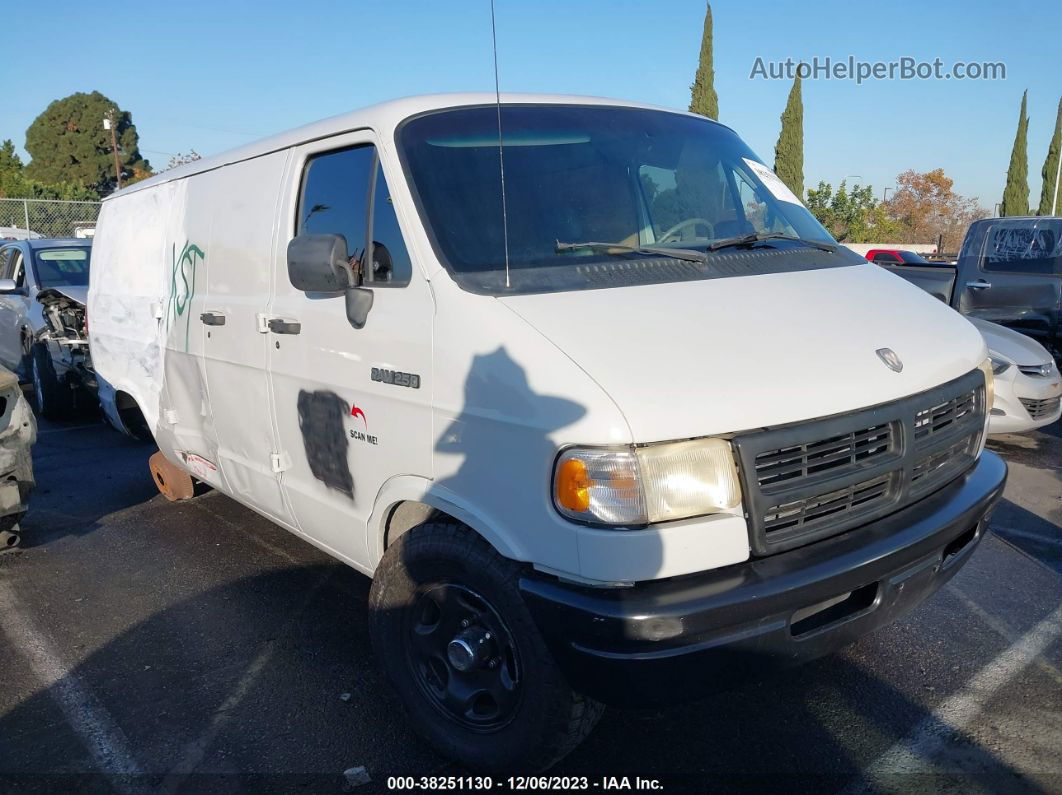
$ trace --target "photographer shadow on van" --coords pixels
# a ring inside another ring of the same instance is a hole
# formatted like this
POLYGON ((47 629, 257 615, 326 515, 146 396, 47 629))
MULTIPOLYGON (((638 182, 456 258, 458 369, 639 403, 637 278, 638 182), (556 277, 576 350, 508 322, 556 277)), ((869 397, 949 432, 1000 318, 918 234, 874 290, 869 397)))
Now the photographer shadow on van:
MULTIPOLYGON (((536 391, 523 367, 502 346, 489 353, 475 355, 464 383, 460 406, 441 427, 435 446, 436 478, 430 490, 430 504, 447 507, 392 542, 375 576, 370 603, 370 625, 376 651, 384 659, 404 662, 384 668, 418 731, 442 753, 468 766, 496 770, 543 769, 565 755, 592 730, 604 708, 571 688, 553 658, 521 593, 521 580, 531 570, 537 544, 546 542, 578 566, 579 527, 551 515, 552 471, 563 443, 558 433, 585 418, 588 409, 576 401, 536 391)), ((446 413, 445 394, 438 401, 446 413)))

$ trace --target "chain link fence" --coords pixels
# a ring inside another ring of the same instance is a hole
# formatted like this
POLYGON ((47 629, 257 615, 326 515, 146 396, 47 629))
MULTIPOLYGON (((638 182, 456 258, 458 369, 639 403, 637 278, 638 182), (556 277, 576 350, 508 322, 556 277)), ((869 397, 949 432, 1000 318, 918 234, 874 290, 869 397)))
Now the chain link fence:
POLYGON ((0 198, 0 239, 6 239, 92 237, 100 209, 101 202, 35 199, 22 199, 0 198))

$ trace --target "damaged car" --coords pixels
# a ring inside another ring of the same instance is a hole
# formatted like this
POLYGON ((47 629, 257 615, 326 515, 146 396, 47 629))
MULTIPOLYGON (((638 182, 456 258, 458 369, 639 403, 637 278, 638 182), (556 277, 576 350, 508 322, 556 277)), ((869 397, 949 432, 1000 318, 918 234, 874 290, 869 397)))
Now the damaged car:
POLYGON ((19 523, 26 510, 28 496, 35 484, 30 450, 36 438, 36 423, 32 410, 22 394, 18 378, 12 371, 0 367, 0 553, 19 546, 21 539, 19 523))
POLYGON ((92 242, 85 239, 43 239, 14 241, 0 249, 0 363, 19 374, 23 381, 32 383, 35 406, 39 415, 51 419, 68 416, 76 410, 96 405, 96 383, 89 355, 85 310, 92 242))

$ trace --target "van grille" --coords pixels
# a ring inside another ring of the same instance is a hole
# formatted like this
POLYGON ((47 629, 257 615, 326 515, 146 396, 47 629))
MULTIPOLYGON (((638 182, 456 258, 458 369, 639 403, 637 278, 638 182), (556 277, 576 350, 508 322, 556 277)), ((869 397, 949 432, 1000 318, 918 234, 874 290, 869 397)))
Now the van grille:
POLYGON ((966 471, 973 463, 979 449, 985 418, 983 376, 976 370, 956 380, 923 393, 886 404, 841 415, 738 435, 733 441, 740 465, 753 553, 764 555, 799 546, 875 520, 935 491, 966 471))
POLYGON ((1058 411, 1062 398, 1057 397, 1039 400, 1020 398, 1021 402, 1026 409, 1033 420, 1038 420, 1043 419, 1053 414, 1058 411))

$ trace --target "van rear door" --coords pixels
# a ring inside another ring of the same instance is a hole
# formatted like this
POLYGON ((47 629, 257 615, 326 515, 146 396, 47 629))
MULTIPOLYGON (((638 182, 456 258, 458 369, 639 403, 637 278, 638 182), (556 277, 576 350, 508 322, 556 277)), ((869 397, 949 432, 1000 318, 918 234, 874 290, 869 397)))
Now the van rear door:
POLYGON ((399 224, 400 202, 392 200, 388 185, 399 184, 400 172, 384 173, 372 133, 361 131, 307 144, 295 150, 289 169, 276 249, 268 350, 278 439, 287 461, 281 484, 302 533, 355 565, 369 565, 365 529, 382 484, 394 475, 431 476, 431 337, 434 303, 429 285, 412 262, 399 224), (355 330, 347 319, 343 293, 305 293, 294 288, 288 278, 286 252, 288 241, 299 234, 341 234, 346 240, 348 258, 358 263, 374 259, 376 267, 368 270, 364 285, 374 291, 374 302, 365 327, 355 330))

